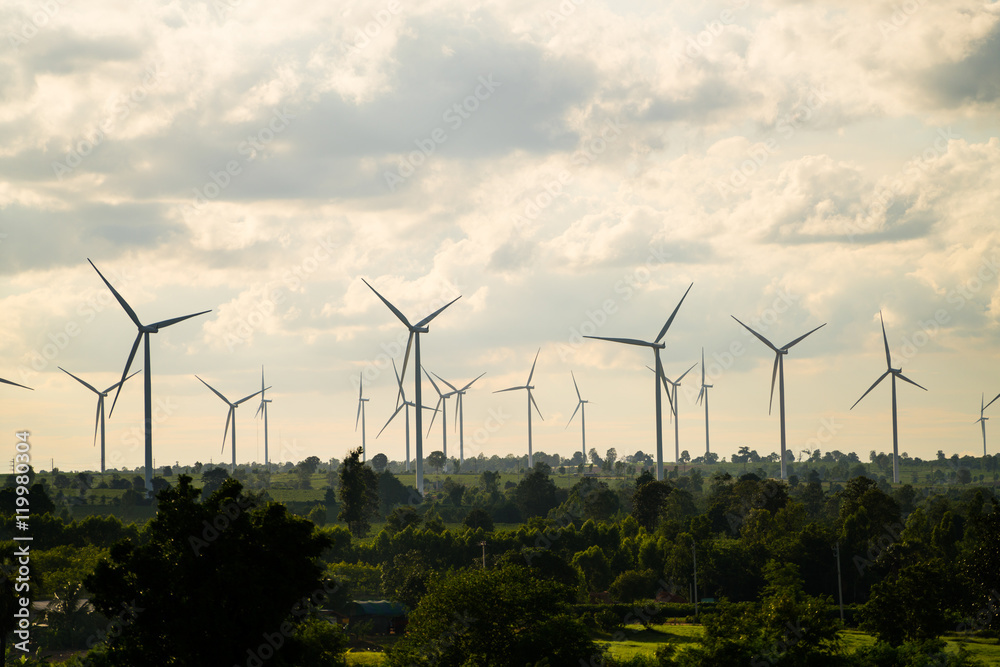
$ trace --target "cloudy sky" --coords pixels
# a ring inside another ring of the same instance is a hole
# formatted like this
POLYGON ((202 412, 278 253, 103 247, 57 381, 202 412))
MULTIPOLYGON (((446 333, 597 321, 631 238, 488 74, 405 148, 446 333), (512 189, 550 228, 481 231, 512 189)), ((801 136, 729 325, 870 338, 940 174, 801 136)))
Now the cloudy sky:
MULTIPOLYGON (((850 406, 886 368, 878 316, 882 310, 895 366, 928 390, 899 386, 900 450, 915 456, 983 452, 975 399, 1000 393, 999 365, 1000 3, 976 1, 708 2, 367 2, 29 2, 6 2, 0 12, 0 271, 2 376, 35 389, 3 388, 2 428, 30 430, 39 468, 95 469, 100 457, 92 445, 96 397, 56 368, 60 365, 102 389, 119 379, 136 330, 87 262, 90 257, 146 323, 212 309, 152 336, 156 464, 230 459, 221 449, 227 407, 193 377, 196 373, 234 400, 258 389, 262 364, 270 384, 272 460, 341 457, 361 439, 355 428, 359 375, 365 374, 369 452, 403 458, 402 420, 373 437, 394 409, 395 383, 388 358, 400 359, 406 330, 361 280, 366 279, 414 321, 460 295, 421 339, 424 365, 456 385, 486 372, 465 398, 466 456, 526 451, 525 395, 490 392, 525 382, 537 349, 535 450, 570 455, 581 443, 571 371, 587 400, 587 448, 654 451, 651 351, 579 338, 585 334, 654 339, 689 284, 694 284, 664 340, 663 366, 674 378, 706 354, 712 450, 726 457, 745 444, 763 453, 778 450, 778 413, 767 415, 772 353, 733 322, 732 314, 781 345, 826 322, 785 359, 789 448, 892 451, 888 380, 851 411, 850 406)), ((141 466, 141 375, 127 383, 107 428, 108 466, 141 466)), ((684 380, 679 401, 681 449, 704 453, 704 408, 695 403, 701 370, 696 367, 684 380)), ((238 410, 238 461, 263 460, 263 432, 252 400, 238 410)), ((449 455, 457 453, 453 405, 449 405, 449 455)), ((673 428, 665 424, 666 461, 673 459, 673 428)), ((440 448, 439 420, 426 447, 440 448)))

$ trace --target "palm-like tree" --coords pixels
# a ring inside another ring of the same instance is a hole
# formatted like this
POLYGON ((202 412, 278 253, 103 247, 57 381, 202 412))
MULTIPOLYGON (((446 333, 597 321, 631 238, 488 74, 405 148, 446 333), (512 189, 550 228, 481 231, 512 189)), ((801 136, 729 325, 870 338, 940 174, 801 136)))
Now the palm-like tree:
POLYGON ((744 474, 746 471, 746 467, 750 452, 750 448, 747 446, 743 446, 738 449, 738 454, 742 459, 744 466, 744 474))

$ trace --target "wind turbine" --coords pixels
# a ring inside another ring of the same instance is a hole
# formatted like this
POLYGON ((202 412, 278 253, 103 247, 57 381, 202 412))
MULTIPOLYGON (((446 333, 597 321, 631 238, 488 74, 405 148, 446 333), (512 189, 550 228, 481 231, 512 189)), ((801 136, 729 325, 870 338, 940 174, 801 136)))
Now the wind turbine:
MULTIPOLYGON (((408 329, 409 334, 402 372, 402 378, 405 378, 405 372, 411 346, 413 343, 415 354, 415 365, 418 371, 415 375, 415 405, 422 405, 421 380, 419 369, 421 368, 420 353, 420 333, 428 333, 428 324, 440 313, 460 298, 460 296, 438 309, 415 324, 411 324, 407 318, 394 306, 380 294, 366 281, 362 279, 365 283, 408 329)), ((422 496, 424 491, 423 470, 423 453, 422 410, 417 409, 416 416, 416 484, 418 493, 422 496)))
POLYGON ((528 465, 529 469, 533 469, 532 431, 531 426, 531 408, 533 404, 538 414, 540 419, 544 420, 536 403, 531 392, 535 387, 531 385, 531 381, 540 349, 539 348, 534 359, 526 384, 522 386, 517 386, 495 391, 492 393, 498 393, 523 389, 527 391, 528 407, 527 423, 528 431, 528 465))
POLYGON ((902 369, 892 369, 890 353, 884 326, 884 321, 880 310, 880 317, 887 365, 887 369, 859 399, 851 408, 852 409, 888 375, 892 375, 892 415, 893 437, 893 483, 899 483, 898 440, 896 385, 896 377, 926 391, 922 386, 902 375, 902 369))
POLYGON ((239 405, 253 397, 263 393, 265 387, 237 401, 233 402, 229 401, 225 396, 198 376, 194 375, 200 381, 228 405, 227 419, 222 444, 222 451, 224 451, 226 436, 228 433, 230 420, 233 426, 231 439, 232 459, 232 471, 234 474, 236 467, 236 425, 235 410, 239 405))
POLYGON ((264 453, 265 463, 265 469, 269 472, 268 433, 267 404, 273 401, 265 398, 264 373, 262 365, 261 400, 257 411, 255 414, 255 418, 262 412, 264 424, 264 441, 265 449, 264 453))
POLYGON ((771 392, 769 406, 769 415, 773 401, 775 378, 777 374, 779 387, 780 450, 780 471, 781 479, 787 479, 787 474, 785 457, 786 447, 786 436, 784 390, 783 369, 783 357, 788 354, 789 349, 825 325, 825 323, 788 343, 780 348, 775 347, 769 340, 733 316, 731 317, 773 351, 776 355, 772 372, 771 392))
POLYGON ((668 399, 671 403, 675 427, 675 463, 679 463, 679 422, 678 389, 683 379, 697 364, 696 362, 680 376, 676 381, 672 381, 664 375, 661 376, 663 382, 673 388, 672 392, 667 388, 668 399))
POLYGON ((469 388, 479 379, 487 373, 484 372, 475 378, 460 389, 456 389, 456 387, 436 374, 434 375, 451 389, 452 393, 457 396, 456 401, 456 427, 459 433, 460 441, 460 452, 459 463, 464 465, 464 404, 463 397, 469 388))
POLYGON ((112 415, 122 385, 126 379, 141 340, 144 342, 144 359, 145 363, 144 384, 145 477, 146 494, 152 494, 152 471, 153 467, 152 444, 152 423, 151 374, 149 335, 157 333, 161 329, 196 316, 210 312, 209 310, 164 320, 148 325, 142 325, 135 312, 88 258, 89 262, 115 297, 137 328, 138 332, 132 347, 108 415, 112 415))
MULTIPOLYGON (((985 408, 988 407, 988 404, 984 404, 985 395, 983 393, 981 400, 981 411, 980 418, 973 423, 981 423, 982 427, 982 431, 984 452, 984 458, 987 454, 986 453, 987 450, 986 445, 986 427, 985 423, 989 418, 985 417, 984 412, 985 408)), ((992 404, 992 400, 990 404, 992 404)))
POLYGON ((447 461, 447 424, 446 411, 447 399, 454 395, 457 390, 444 380, 437 376, 444 383, 451 387, 452 391, 443 393, 435 382, 430 373, 424 368, 423 371, 431 382, 435 390, 438 394, 439 398, 435 406, 435 411, 428 429, 427 435, 429 436, 431 431, 438 407, 441 406, 443 420, 442 424, 443 440, 443 453, 447 461))
POLYGON ((369 399, 363 397, 363 371, 359 376, 359 389, 358 410, 356 420, 356 425, 355 429, 357 432, 358 422, 360 419, 362 439, 362 462, 366 461, 365 423, 365 414, 364 405, 369 399))
POLYGON ((582 449, 584 460, 586 460, 585 425, 585 404, 589 403, 589 401, 583 400, 577 384, 575 380, 575 376, 571 370, 571 374, 578 399, 578 403, 565 428, 567 429, 578 410, 581 414, 581 423, 582 449))
POLYGON ((661 342, 693 284, 692 282, 653 342, 624 338, 614 338, 591 336, 584 336, 589 338, 652 348, 654 353, 655 365, 654 389, 655 393, 655 419, 657 451, 657 481, 663 481, 662 423, 662 416, 661 393, 660 389, 663 372, 660 356, 660 351, 665 348, 665 343, 661 342))
POLYGON ((701 375, 702 375, 701 384, 701 388, 697 398, 697 402, 701 403, 704 397, 705 417, 706 447, 706 454, 710 453, 709 424, 709 411, 708 390, 714 386, 706 383, 704 352, 704 348, 702 348, 701 375))
MULTIPOLYGON (((405 427, 406 431, 405 435, 406 451, 405 463, 406 467, 406 472, 410 472, 410 445, 409 408, 417 405, 406 399, 405 393, 400 376, 393 360, 392 362, 397 382, 399 392, 398 397, 402 396, 402 403, 398 404, 396 409, 376 436, 376 440, 399 412, 405 408, 405 427)), ((422 409, 432 409, 424 405, 422 409)))
MULTIPOLYGON (((94 387, 80 378, 60 367, 58 368, 98 395, 98 401, 95 419, 95 445, 98 429, 100 430, 101 440, 101 473, 105 473, 105 421, 104 400, 110 391, 116 388, 121 382, 116 383, 103 391, 99 391, 94 387)), ((142 371, 139 370, 127 377, 125 381, 142 371)))

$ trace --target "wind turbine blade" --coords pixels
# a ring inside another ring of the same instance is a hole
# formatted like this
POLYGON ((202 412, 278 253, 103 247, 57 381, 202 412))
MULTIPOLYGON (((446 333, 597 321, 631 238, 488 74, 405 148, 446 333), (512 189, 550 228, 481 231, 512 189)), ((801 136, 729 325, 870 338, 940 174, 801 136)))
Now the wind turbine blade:
POLYGON ((1000 399, 1000 394, 997 395, 997 396, 988 403, 987 403, 983 409, 987 408, 994 402, 998 399, 1000 399))
POLYGON ((463 387, 460 391, 463 392, 467 391, 475 382, 486 374, 486 372, 484 372, 471 381, 463 387))
MULTIPOLYGON (((415 334, 411 331, 408 337, 407 347, 405 352, 403 366, 401 372, 400 379, 401 383, 405 378, 405 374, 410 354, 411 347, 415 334)), ((418 373, 419 376, 419 370, 418 373)))
POLYGON ((259 416, 261 412, 264 408, 265 403, 264 403, 263 399, 262 399, 255 413, 254 418, 256 418, 259 416))
POLYGON ((826 322, 803 335, 797 338, 791 342, 787 343, 782 349, 787 351, 790 348, 795 345, 799 342, 819 329, 826 325, 826 322))
MULTIPOLYGON (((575 376, 571 370, 571 376, 573 380, 574 387, 578 397, 578 401, 582 401, 582 397, 579 391, 578 386, 575 380, 575 376)), ((574 413, 575 415, 575 410, 574 413)), ((571 419, 572 421, 572 416, 571 419)))
POLYGON ((703 385, 701 389, 699 392, 696 402, 700 405, 702 401, 703 396, 705 392, 705 388, 703 385))
POLYGON ((363 401, 359 399, 358 404, 358 408, 357 412, 356 421, 355 431, 356 431, 359 423, 363 404, 363 401))
POLYGON ((413 327, 402 313, 376 290, 367 281, 362 278, 362 280, 398 318, 412 332, 413 327))
POLYGON ((393 358, 392 363, 393 367, 395 376, 397 381, 398 389, 396 400, 396 406, 398 407, 400 404, 400 398, 402 398, 403 403, 406 403, 406 399, 402 381, 393 358))
POLYGON ((142 369, 140 369, 130 375, 123 380, 118 382, 111 386, 106 389, 103 393, 109 392, 117 387, 127 380, 141 372, 142 369))
POLYGON ((780 360, 780 351, 776 355, 772 372, 772 378, 770 394, 769 405, 769 414, 770 416, 773 404, 773 398, 775 382, 776 377, 780 360))
POLYGON ((530 389, 528 389, 528 393, 529 399, 532 405, 534 405, 540 419, 544 420, 544 419, 536 403, 532 393, 530 389))
POLYGON ((565 428, 564 426, 564 431, 569 426, 575 416, 575 414, 579 411, 580 407, 582 404, 582 399, 577 405, 573 412, 569 421, 567 423, 565 428))
POLYGON ((697 366, 697 362, 694 364, 681 375, 673 384, 680 384, 681 380, 695 367, 697 366))
POLYGON ((434 411, 432 418, 428 427, 428 435, 429 435, 433 426, 434 420, 438 411, 439 407, 444 399, 443 397, 439 397, 438 401, 435 406, 434 411))
POLYGON ((211 312, 210 308, 209 310, 199 312, 183 316, 173 318, 155 323, 151 326, 158 329, 167 327, 190 318, 211 312))
POLYGON ((524 386, 516 386, 518 387, 513 387, 500 390, 497 390, 491 393, 499 393, 511 391, 516 390, 526 389, 528 387, 524 386))
POLYGON ((359 374, 359 402, 363 397, 363 372, 362 372, 360 373, 359 374))
POLYGON ((63 367, 57 367, 61 370, 68 375, 73 378, 86 387, 95 393, 102 394, 98 390, 91 385, 80 378, 62 368, 63 367))
MULTIPOLYGON (((113 414, 114 409, 124 381, 127 379, 131 364, 134 358, 143 335, 141 330, 137 335, 137 336, 134 342, 122 374, 122 378, 119 382, 111 408, 108 413, 109 417, 113 414)), ((145 372, 149 372, 147 368, 145 372)))
POLYGON ((449 387, 452 391, 452 393, 456 393, 458 391, 455 387, 455 386, 450 383, 437 374, 435 373, 431 373, 436 377, 443 383, 449 387))
POLYGON ((667 393, 668 403, 671 410, 671 416, 676 416, 676 409, 674 401, 675 401, 674 395, 676 392, 672 392, 669 385, 669 381, 661 367, 660 379, 666 393, 667 393))
POLYGON ((456 301, 462 297, 460 296, 454 299, 429 315, 418 322, 415 326, 419 328, 426 326, 431 321, 439 314, 456 301))
POLYGON ((655 344, 636 339, 588 336, 583 336, 586 338, 601 340, 645 347, 655 347, 655 344))
POLYGON ((701 369, 701 383, 704 388, 705 382, 705 365, 704 348, 702 348, 701 369))
POLYGON ((693 286, 693 281, 687 289, 679 302, 654 341, 658 344, 669 328, 686 296, 693 286))
POLYGON ((263 390, 259 390, 237 401, 232 405, 238 406, 244 402, 255 396, 262 393, 263 390))
POLYGON ((771 349, 777 353, 779 350, 767 339, 744 323, 734 316, 730 316, 737 322, 767 346, 771 349))
POLYGON ((850 409, 852 409, 886 377, 891 373, 887 370, 886 372, 882 374, 856 402, 850 409))
POLYGON ((99 428, 101 410, 103 405, 104 397, 103 395, 99 395, 96 411, 95 418, 95 424, 94 441, 93 445, 96 445, 96 440, 99 428))
POLYGON ((376 436, 376 440, 389 424, 401 410, 407 406, 404 403, 403 405, 399 405, 376 436))
POLYGON ((894 374, 899 378, 917 387, 927 391, 926 388, 911 380, 899 373, 894 374))
POLYGON ((227 413, 227 419, 222 444, 222 448, 220 451, 220 453, 224 452, 226 441, 226 437, 228 434, 228 429, 230 424, 230 420, 234 417, 234 410, 231 406, 227 413))
POLYGON ((540 353, 540 348, 536 351, 536 355, 533 362, 526 385, 530 385, 533 374, 539 353, 540 353))
POLYGON ((891 360, 889 348, 885 329, 884 324, 884 320, 880 309, 880 318, 883 336, 887 363, 887 368, 891 369, 891 360))
MULTIPOLYGON (((434 381, 429 372, 423 367, 423 371, 425 375, 430 381, 436 392, 441 398, 442 394, 437 384, 434 381)), ((440 403, 440 398, 439 401, 440 403)))
POLYGON ((457 393, 456 406, 454 420, 454 427, 457 432, 458 426, 459 416, 462 410, 462 405, 463 393, 457 393))
POLYGON ((34 390, 31 388, 14 382, 1 378, 0 379, 0 383, 2 383, 19 387, 24 388, 30 390, 34 390))
POLYGON ((88 261, 95 270, 123 308, 136 326, 141 328, 142 325, 133 309, 129 305, 97 268, 88 257, 88 261))
POLYGON ((200 381, 228 405, 231 405, 230 401, 223 395, 213 387, 206 382, 198 376, 196 374, 196 378, 200 381))

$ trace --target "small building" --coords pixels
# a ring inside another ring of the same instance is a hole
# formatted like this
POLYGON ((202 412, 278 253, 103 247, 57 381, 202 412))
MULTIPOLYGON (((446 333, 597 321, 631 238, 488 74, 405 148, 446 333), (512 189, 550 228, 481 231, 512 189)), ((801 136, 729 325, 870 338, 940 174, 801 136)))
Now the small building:
POLYGON ((407 624, 408 609, 404 604, 385 600, 377 600, 373 601, 352 601, 346 606, 343 616, 348 624, 372 622, 371 633, 384 635, 393 634, 401 635, 407 624))

